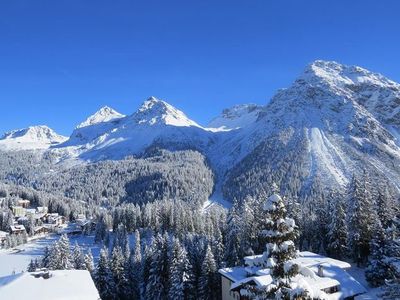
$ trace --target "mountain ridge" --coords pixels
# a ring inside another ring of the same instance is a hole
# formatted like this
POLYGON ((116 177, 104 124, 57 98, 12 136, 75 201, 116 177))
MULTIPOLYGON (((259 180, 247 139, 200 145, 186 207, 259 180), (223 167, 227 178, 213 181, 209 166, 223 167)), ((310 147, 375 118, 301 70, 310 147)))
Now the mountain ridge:
POLYGON ((252 104, 237 105, 225 110, 205 127, 188 118, 183 112, 164 101, 153 97, 148 98, 133 114, 125 116, 106 106, 76 128, 68 140, 49 147, 49 151, 58 155, 60 160, 76 159, 89 162, 110 159, 121 159, 129 155, 142 156, 149 148, 158 147, 173 150, 192 149, 204 154, 219 179, 219 185, 230 199, 241 198, 255 190, 263 190, 263 186, 275 181, 284 189, 291 189, 294 194, 310 190, 316 181, 325 186, 333 185, 343 188, 347 185, 353 173, 359 173, 364 169, 369 170, 373 177, 380 177, 392 182, 399 190, 400 174, 400 85, 381 75, 356 66, 346 66, 335 62, 317 60, 306 67, 304 71, 288 88, 280 90, 274 95, 269 103, 263 106, 252 104), (290 180, 284 176, 296 177, 298 181, 296 188, 288 187, 290 180))

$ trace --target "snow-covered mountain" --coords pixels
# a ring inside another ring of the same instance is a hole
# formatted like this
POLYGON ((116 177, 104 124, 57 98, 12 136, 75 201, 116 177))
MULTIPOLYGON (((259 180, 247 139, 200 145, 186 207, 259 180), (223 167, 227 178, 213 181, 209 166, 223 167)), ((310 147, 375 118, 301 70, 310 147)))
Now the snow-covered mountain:
POLYGON ((334 62, 316 61, 307 67, 303 74, 288 88, 278 92, 264 109, 255 123, 244 133, 240 133, 226 144, 227 148, 234 149, 238 152, 237 157, 244 158, 228 173, 224 190, 232 197, 239 197, 237 193, 244 194, 249 193, 253 190, 261 190, 272 181, 276 181, 282 186, 294 189, 300 193, 305 190, 316 189, 315 184, 320 189, 338 186, 343 187, 348 183, 353 174, 361 174, 365 169, 374 179, 387 180, 400 189, 400 144, 398 138, 398 117, 400 93, 400 86, 382 76, 358 67, 346 66, 334 62), (240 193, 235 187, 240 185, 240 193))
POLYGON ((236 129, 245 127, 255 122, 258 118, 259 114, 262 110, 262 106, 254 104, 243 104, 241 105, 236 105, 228 109, 224 109, 221 115, 217 117, 210 121, 207 127, 210 128, 219 128, 223 130, 236 129))
POLYGON ((104 106, 94 114, 89 117, 83 122, 76 127, 77 129, 97 124, 107 122, 125 117, 125 116, 119 113, 113 109, 107 106, 104 106))
POLYGON ((46 149, 53 145, 56 145, 65 141, 68 138, 60 135, 50 128, 42 125, 43 126, 32 126, 27 128, 15 130, 5 133, 0 139, 0 150, 23 150, 42 149, 46 149))
POLYGON ((366 171, 373 177, 388 181, 400 189, 400 85, 380 75, 356 66, 347 66, 334 62, 316 61, 308 66, 289 88, 280 90, 266 106, 259 106, 254 104, 238 105, 225 110, 205 127, 188 118, 184 113, 166 102, 152 97, 145 101, 133 114, 125 116, 108 107, 104 107, 77 127, 67 141, 62 138, 56 141, 61 143, 48 150, 59 154, 62 160, 75 159, 86 161, 110 159, 120 159, 127 155, 140 155, 155 146, 171 150, 194 149, 204 153, 214 170, 226 196, 239 198, 254 191, 261 191, 273 181, 297 195, 318 188, 324 189, 333 186, 344 187, 353 175, 366 171))
POLYGON ((87 119, 97 121, 95 122, 84 121, 85 126, 79 125, 74 131, 69 139, 64 143, 55 147, 55 150, 62 153, 64 157, 79 157, 86 160, 113 159, 119 159, 129 155, 137 155, 142 153, 149 147, 156 144, 161 145, 165 148, 179 149, 184 148, 189 148, 204 149, 211 133, 190 119, 181 111, 167 103, 154 97, 149 97, 132 115, 124 116, 107 107, 107 111, 111 111, 113 118, 108 117, 100 118, 97 116, 104 116, 103 109, 87 119))

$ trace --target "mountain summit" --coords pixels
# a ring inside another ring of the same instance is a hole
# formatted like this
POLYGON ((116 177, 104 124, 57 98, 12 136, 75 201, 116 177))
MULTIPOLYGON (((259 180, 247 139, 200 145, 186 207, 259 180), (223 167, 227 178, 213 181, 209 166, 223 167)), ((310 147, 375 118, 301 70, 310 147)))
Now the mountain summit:
POLYGON ((4 134, 0 141, 0 149, 7 150, 20 150, 41 149, 45 149, 51 146, 64 142, 67 138, 56 133, 55 131, 48 127, 43 125, 38 126, 32 126, 27 128, 15 130, 9 132, 4 134))
POLYGON ((157 125, 161 124, 175 126, 191 126, 200 127, 197 123, 191 120, 181 111, 164 101, 158 99, 154 97, 150 97, 143 103, 136 113, 134 113, 132 117, 138 124, 157 125))
POLYGON ((104 106, 94 114, 89 117, 83 122, 76 127, 77 129, 96 124, 106 122, 108 122, 112 120, 121 118, 126 117, 113 109, 107 106, 104 106))

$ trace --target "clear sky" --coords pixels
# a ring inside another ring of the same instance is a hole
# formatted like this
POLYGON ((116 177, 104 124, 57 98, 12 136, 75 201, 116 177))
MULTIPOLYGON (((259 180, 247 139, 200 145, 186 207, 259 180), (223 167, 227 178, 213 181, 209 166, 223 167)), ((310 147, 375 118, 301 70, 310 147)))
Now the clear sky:
POLYGON ((328 1, 314 0, 254 1, 162 0, 158 1, 46 0, 29 1, 13 0, 0 2, 0 132, 32 125, 45 124, 68 136, 75 126, 103 105, 108 105, 125 114, 132 114, 146 98, 152 95, 165 100, 187 113, 189 117, 203 124, 220 113, 222 109, 236 104, 249 102, 265 104, 277 89, 288 86, 308 63, 316 59, 335 60, 342 63, 359 65, 381 73, 400 83, 400 0, 342 0, 328 1))

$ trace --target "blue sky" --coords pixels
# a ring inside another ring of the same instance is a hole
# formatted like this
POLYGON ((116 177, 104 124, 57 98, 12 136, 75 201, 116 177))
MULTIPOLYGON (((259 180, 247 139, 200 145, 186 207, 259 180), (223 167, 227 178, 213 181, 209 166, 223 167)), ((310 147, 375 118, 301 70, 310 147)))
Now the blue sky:
POLYGON ((400 0, 309 1, 305 0, 255 1, 173 1, 104 1, 100 0, 30 1, 0 1, 0 101, 1 107, 0 132, 38 124, 46 124, 65 135, 70 134, 74 126, 105 104, 129 115, 149 96, 153 95, 165 100, 186 112, 192 119, 204 124, 224 108, 240 103, 266 103, 277 89, 288 86, 308 63, 316 59, 334 60, 347 64, 356 64, 381 73, 396 81, 400 82, 400 17, 400 0))

